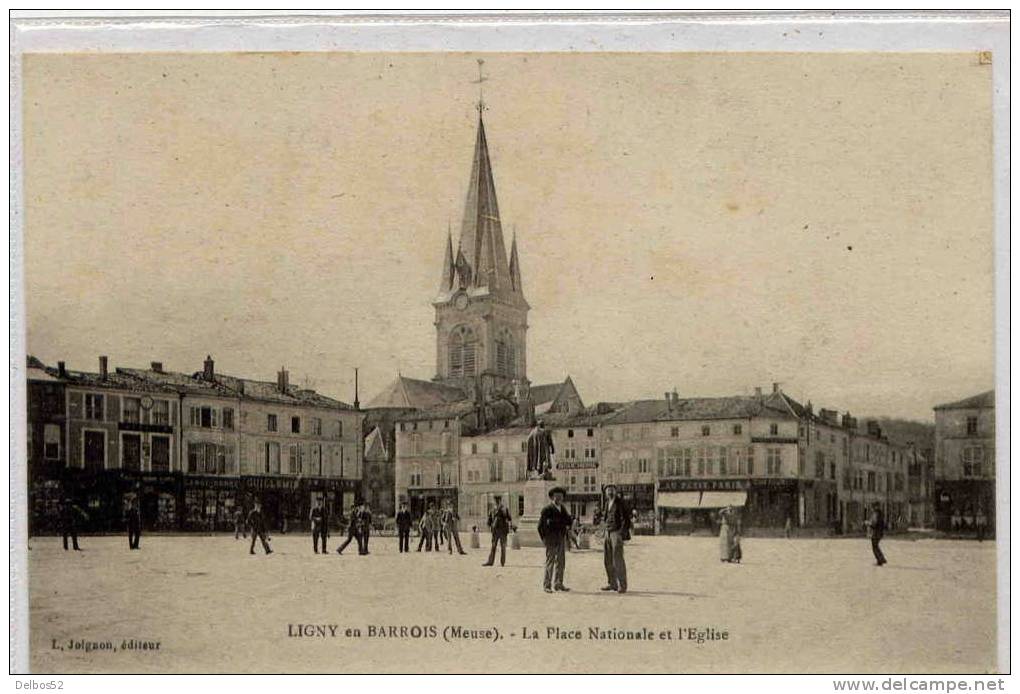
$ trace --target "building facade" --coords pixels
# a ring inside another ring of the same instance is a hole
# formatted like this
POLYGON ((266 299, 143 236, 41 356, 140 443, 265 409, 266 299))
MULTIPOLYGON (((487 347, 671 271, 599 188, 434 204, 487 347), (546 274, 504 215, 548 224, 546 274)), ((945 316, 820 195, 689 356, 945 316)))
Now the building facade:
POLYGON ((994 532, 995 514, 995 391, 988 391, 959 401, 935 406, 935 506, 936 524, 939 530, 954 532, 975 532, 979 517, 984 516, 988 533, 994 532))
MULTIPOLYGON (((72 496, 88 512, 88 530, 107 531, 121 528, 128 503, 138 500, 145 528, 152 530, 231 530, 236 513, 246 513, 255 499, 262 502, 269 526, 274 532, 306 527, 309 508, 320 500, 329 505, 334 519, 339 520, 360 497, 362 470, 361 412, 342 402, 288 384, 286 371, 280 371, 276 383, 219 375, 208 357, 201 372, 190 374, 164 370, 157 361, 147 369, 122 368, 112 372, 102 357, 98 374, 45 368, 43 372, 64 390, 63 469, 58 473, 52 462, 31 482, 35 499, 45 494, 49 500, 39 500, 41 527, 52 524, 58 507, 52 497, 72 496)), ((42 380, 30 386, 29 413, 41 411, 42 380)), ((44 438, 55 423, 51 415, 43 427, 44 438)))

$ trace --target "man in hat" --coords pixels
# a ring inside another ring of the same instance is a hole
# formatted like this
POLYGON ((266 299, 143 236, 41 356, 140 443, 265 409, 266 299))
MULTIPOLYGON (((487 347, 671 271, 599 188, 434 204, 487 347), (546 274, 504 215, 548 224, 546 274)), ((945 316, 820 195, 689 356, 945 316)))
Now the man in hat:
POLYGON ((488 524, 491 534, 491 547, 488 561, 482 566, 493 566, 498 543, 500 547, 500 562, 501 566, 505 565, 507 537, 512 527, 512 519, 509 510, 503 506, 501 496, 494 497, 495 507, 488 515, 488 524))
POLYGON ((362 505, 359 515, 359 555, 368 555, 369 551, 368 547, 373 517, 371 511, 370 506, 367 502, 362 505))
POLYGON ((441 522, 446 538, 449 554, 453 555, 453 547, 455 543, 459 554, 464 555, 468 554, 463 549, 461 543, 458 530, 459 516, 454 507, 453 500, 447 499, 444 505, 444 509, 441 516, 441 522))
POLYGON ((65 497, 61 505, 60 512, 60 521, 63 543, 63 550, 68 551, 68 538, 70 537, 72 541, 72 546, 74 551, 82 551, 78 543, 78 523, 79 519, 87 519, 87 515, 78 505, 74 503, 70 497, 65 497))
POLYGON ((266 555, 273 553, 267 541, 265 521, 262 511, 261 502, 255 501, 253 507, 248 516, 247 523, 252 533, 252 538, 250 548, 250 554, 254 555, 256 539, 260 540, 266 555))
POLYGON ((321 499, 316 501, 316 503, 310 512, 309 517, 313 541, 313 550, 317 555, 319 552, 319 546, 321 538, 322 553, 327 555, 328 519, 327 512, 321 499))
POLYGON ((398 549, 399 553, 405 553, 409 552, 409 540, 412 523, 412 519, 406 503, 402 502, 396 515, 395 522, 398 534, 398 549))
POLYGON ((879 502, 873 503, 873 510, 865 524, 866 526, 868 538, 870 539, 873 552, 877 566, 883 566, 887 561, 879 546, 885 530, 885 521, 879 502))
POLYGON ((617 487, 613 484, 608 484, 604 490, 606 499, 604 514, 605 530, 604 553, 604 562, 607 578, 607 585, 602 588, 603 591, 616 591, 622 594, 627 592, 627 574, 624 553, 624 542, 630 522, 630 515, 621 499, 617 497, 617 487))
POLYGON ((527 470, 531 478, 551 479, 549 475, 552 468, 552 458, 555 451, 551 432, 544 428, 543 420, 538 420, 536 427, 529 434, 526 442, 527 454, 527 470))
POLYGON ((538 531, 546 550, 546 557, 544 579, 544 592, 561 591, 565 592, 569 590, 564 584, 565 563, 568 534, 573 523, 573 519, 562 503, 567 491, 563 487, 557 486, 548 491, 552 502, 543 509, 539 518, 538 531))

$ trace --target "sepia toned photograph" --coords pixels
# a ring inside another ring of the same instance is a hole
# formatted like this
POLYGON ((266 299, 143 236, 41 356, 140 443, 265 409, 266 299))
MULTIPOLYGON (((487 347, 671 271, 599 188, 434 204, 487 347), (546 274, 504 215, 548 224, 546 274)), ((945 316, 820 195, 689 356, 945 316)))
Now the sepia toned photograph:
POLYGON ((12 388, 24 388, 21 452, 12 447, 11 468, 23 470, 23 538, 11 544, 25 559, 27 673, 959 673, 990 676, 1010 669, 1001 659, 999 552, 1008 552, 1008 445, 1008 400, 997 377, 996 236, 996 105, 992 51, 723 50, 193 50, 25 52, 19 56, 20 229, 24 353, 12 353, 12 388))

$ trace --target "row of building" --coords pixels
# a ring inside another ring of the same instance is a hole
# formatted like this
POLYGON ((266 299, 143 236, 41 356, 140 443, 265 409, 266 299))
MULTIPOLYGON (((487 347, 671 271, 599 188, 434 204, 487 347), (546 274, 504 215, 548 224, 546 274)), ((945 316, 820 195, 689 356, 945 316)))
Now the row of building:
POLYGON ((769 391, 714 398, 679 397, 675 390, 660 398, 586 407, 572 379, 534 386, 527 376, 528 304, 516 236, 506 252, 481 103, 460 239, 446 238, 438 290, 432 300, 436 328, 435 375, 430 381, 399 376, 362 409, 356 391, 353 405, 290 384, 284 368, 269 382, 218 374, 211 358, 195 373, 171 372, 154 362, 148 369, 110 368, 101 356, 98 372, 71 371, 29 360, 28 376, 30 496, 35 530, 54 524, 61 497, 70 495, 89 509, 94 530, 118 527, 126 504, 139 499, 145 525, 154 529, 223 530, 255 499, 262 499, 271 527, 301 526, 310 507, 322 499, 338 521, 361 499, 388 518, 403 500, 417 517, 432 503, 454 500, 466 526, 483 525, 497 495, 519 516, 524 510, 526 438, 539 417, 553 431, 557 479, 568 489, 568 503, 581 521, 592 521, 605 484, 615 483, 636 512, 638 532, 684 533, 711 526, 722 506, 741 508, 744 528, 779 529, 789 526, 838 533, 859 532, 868 507, 879 503, 893 527, 926 526, 959 530, 983 516, 994 524, 995 425, 993 392, 935 408, 935 445, 890 440, 877 423, 796 401, 775 384, 769 391))

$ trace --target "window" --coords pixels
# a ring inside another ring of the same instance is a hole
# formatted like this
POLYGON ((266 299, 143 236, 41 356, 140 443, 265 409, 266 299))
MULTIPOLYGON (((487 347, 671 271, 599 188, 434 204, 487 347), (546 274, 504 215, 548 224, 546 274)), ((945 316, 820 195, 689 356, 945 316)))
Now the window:
POLYGON ((234 412, 232 408, 224 408, 222 411, 222 428, 226 430, 233 430, 234 426, 234 417, 233 419, 234 412))
POLYGON ((449 429, 450 424, 450 420, 444 420, 444 429, 449 429))
POLYGON ((151 412, 152 424, 165 425, 170 424, 170 403, 166 400, 155 400, 151 412))
POLYGON ((491 452, 494 453, 498 453, 499 451, 499 447, 498 442, 493 442, 491 448, 491 452))
POLYGON ((836 480, 837 476, 836 471, 836 466, 835 462, 830 462, 829 466, 830 468, 830 480, 836 480))
POLYGON ((515 358, 513 340, 508 330, 504 330, 500 336, 496 339, 496 365, 497 373, 508 376, 514 376, 516 371, 515 366, 515 358))
POLYGON ((872 492, 876 491, 876 473, 873 471, 869 471, 867 474, 867 491, 872 492))
POLYGON ((130 397, 123 398, 122 417, 122 421, 126 423, 140 423, 141 402, 140 398, 130 397))
POLYGON ((477 454, 478 450, 477 443, 473 442, 471 444, 471 453, 473 454, 477 454))
POLYGON ((288 466, 288 474, 301 474, 301 466, 302 448, 298 445, 293 445, 289 447, 288 466))
POLYGON ((584 457, 587 459, 595 459, 596 455, 596 452, 594 448, 584 448, 584 457))
POLYGON ((824 479, 825 475, 825 466, 824 453, 818 450, 815 457, 815 477, 819 479, 824 479))
POLYGON ((638 473, 649 473, 651 469, 650 462, 647 458, 638 459, 638 473))
POLYGON ((588 428, 586 433, 587 437, 593 437, 594 433, 594 432, 593 428, 588 428))
POLYGON ((978 434, 978 418, 975 416, 969 416, 966 420, 966 429, 967 435, 974 436, 978 434))
POLYGON ((778 434, 778 424, 776 423, 771 423, 769 426, 769 432, 770 436, 777 436, 778 434))
POLYGON ((782 470, 781 449, 779 448, 771 447, 766 449, 766 475, 775 476, 781 475, 782 470))
POLYGON ((733 426, 733 430, 732 430, 734 435, 741 435, 742 433, 742 425, 740 424, 734 424, 733 426))
POLYGON ((474 331, 466 326, 460 326, 451 333, 449 344, 449 368, 450 376, 474 376, 476 372, 476 345, 477 341, 474 331))
POLYGON ((410 479, 410 486, 422 486, 422 474, 420 469, 416 466, 411 468, 409 477, 410 479))
POLYGON ((573 429, 568 429, 567 433, 567 437, 569 438, 573 438, 574 437, 574 433, 573 429))
POLYGON ((755 464, 754 462, 755 452, 753 447, 749 446, 747 450, 747 475, 754 475, 755 464))
POLYGON ((679 438, 680 432, 680 428, 676 426, 672 426, 670 430, 670 436, 673 438, 679 438))
POLYGON ((101 394, 85 393, 85 418, 92 420, 102 420, 104 413, 104 396, 101 394))
POLYGON ((44 458, 48 460, 60 459, 60 448, 61 434, 59 425, 55 424, 44 424, 44 443, 43 448, 44 454, 44 458))
POLYGON ((299 416, 295 416, 291 418, 291 432, 297 434, 301 433, 301 420, 299 416))
POLYGON ((320 444, 312 444, 310 449, 311 453, 311 457, 310 466, 311 466, 310 473, 319 476, 323 475, 322 466, 322 448, 320 444))
POLYGON ((322 418, 312 418, 312 434, 316 436, 322 436, 322 418))
POLYGON ((697 460, 696 464, 697 476, 704 476, 706 463, 705 456, 705 448, 700 446, 697 450, 697 460))
POLYGON ((521 442, 521 452, 527 452, 527 441, 526 439, 521 442))
POLYGON ((274 432, 278 431, 277 414, 267 414, 267 431, 274 432))
POLYGON ((278 442, 266 442, 266 467, 265 472, 268 474, 280 474, 280 462, 281 458, 280 445, 278 442))
POLYGON ((165 436, 153 435, 151 439, 151 454, 150 469, 154 472, 170 472, 170 436, 165 436))
POLYGON ((701 428, 701 435, 704 436, 709 436, 710 434, 710 426, 704 424, 701 428))
POLYGON ((404 422, 400 422, 399 426, 399 430, 402 432, 405 431, 405 426, 404 422))
POLYGON ((732 463, 731 469, 731 474, 746 474, 747 472, 746 466, 745 449, 742 447, 734 447, 730 452, 730 459, 732 463))
POLYGON ((983 448, 979 446, 970 446, 962 449, 961 454, 963 469, 963 476, 968 477, 978 477, 982 476, 983 448))
POLYGON ((197 474, 225 474, 232 468, 233 452, 233 447, 210 443, 190 442, 188 446, 188 471, 197 474))
MULTIPOLYGON (((343 439, 343 420, 336 420, 337 428, 337 439, 343 439)), ((400 431, 404 430, 402 422, 400 425, 400 431)))

